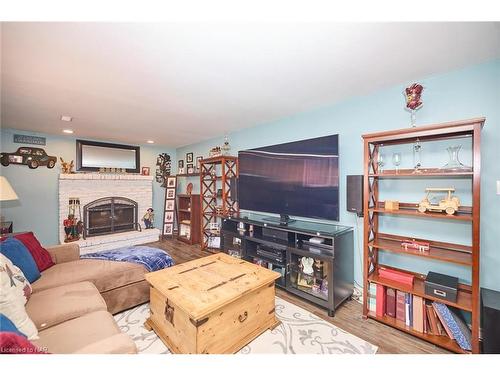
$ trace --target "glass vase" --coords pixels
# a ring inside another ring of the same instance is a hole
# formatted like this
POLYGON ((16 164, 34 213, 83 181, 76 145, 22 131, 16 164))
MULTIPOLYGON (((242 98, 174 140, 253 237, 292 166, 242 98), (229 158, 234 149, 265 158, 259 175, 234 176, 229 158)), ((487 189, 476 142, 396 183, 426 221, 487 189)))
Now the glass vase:
POLYGON ((460 162, 458 154, 462 147, 463 146, 460 145, 456 146, 451 146, 446 149, 448 151, 449 161, 441 168, 443 169, 451 171, 470 170, 470 167, 465 166, 464 164, 460 162))

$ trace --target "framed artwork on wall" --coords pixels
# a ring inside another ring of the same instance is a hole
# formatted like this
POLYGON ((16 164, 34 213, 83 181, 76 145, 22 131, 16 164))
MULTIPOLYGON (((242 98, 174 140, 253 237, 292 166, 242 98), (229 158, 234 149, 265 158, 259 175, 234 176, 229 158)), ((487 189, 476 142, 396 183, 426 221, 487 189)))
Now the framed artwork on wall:
POLYGON ((167 200, 166 203, 165 207, 165 211, 172 211, 174 210, 175 200, 167 200))
POLYGON ((186 156, 186 163, 193 163, 194 159, 193 161, 193 153, 191 152, 192 153, 187 153, 186 156))
POLYGON ((173 234, 173 224, 169 223, 165 223, 164 226, 164 235, 168 236, 172 236, 173 234))
POLYGON ((163 221, 164 223, 162 237, 169 236, 169 237, 173 236, 174 232, 176 217, 176 186, 177 176, 169 176, 166 181, 167 188, 165 190, 164 218, 163 221))
POLYGON ((141 171, 141 175, 148 176, 150 175, 150 167, 142 167, 141 171))
POLYGON ((170 177, 168 178, 167 179, 167 188, 175 188, 176 184, 176 178, 174 177, 170 177))
POLYGON ((166 192, 167 196, 166 194, 167 199, 171 199, 175 198, 175 189, 167 189, 166 192))

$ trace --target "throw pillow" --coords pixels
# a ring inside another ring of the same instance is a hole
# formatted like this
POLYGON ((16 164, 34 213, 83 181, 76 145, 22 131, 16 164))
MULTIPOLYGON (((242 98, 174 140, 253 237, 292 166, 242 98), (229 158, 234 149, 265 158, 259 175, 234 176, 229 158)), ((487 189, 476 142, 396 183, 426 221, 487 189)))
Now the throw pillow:
POLYGON ((0 313, 0 332, 12 332, 23 336, 26 337, 22 332, 20 332, 11 320, 3 314, 0 313))
POLYGON ((39 335, 36 327, 28 315, 25 308, 25 304, 31 294, 31 286, 24 276, 20 269, 13 264, 8 258, 0 253, 0 312, 6 316, 16 327, 20 331, 30 339, 36 339, 39 335))
POLYGON ((26 247, 22 242, 15 238, 7 238, 6 240, 0 243, 0 253, 10 259, 12 263, 21 269, 24 275, 31 284, 38 279, 41 275, 35 262, 29 251, 26 247))
POLYGON ((11 332, 0 332, 0 354, 48 354, 47 352, 39 348, 34 345, 24 337, 15 333, 11 332))
POLYGON ((54 263, 49 253, 46 249, 42 247, 40 243, 34 235, 33 232, 27 232, 13 236, 17 239, 23 243, 26 247, 32 256, 36 264, 39 271, 41 272, 49 268, 54 265, 54 263))

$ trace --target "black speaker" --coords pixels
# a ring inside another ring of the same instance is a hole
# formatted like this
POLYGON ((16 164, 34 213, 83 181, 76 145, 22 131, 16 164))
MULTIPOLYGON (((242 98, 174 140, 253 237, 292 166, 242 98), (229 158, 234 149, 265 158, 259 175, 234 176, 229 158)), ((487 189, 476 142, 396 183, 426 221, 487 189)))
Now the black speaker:
POLYGON ((364 216, 363 215, 363 175, 347 175, 347 180, 346 187, 347 185, 346 203, 346 207, 347 211, 355 213, 360 217, 364 216))
POLYGON ((484 288, 481 288, 481 309, 482 331, 482 335, 483 353, 490 354, 500 354, 500 292, 484 288))

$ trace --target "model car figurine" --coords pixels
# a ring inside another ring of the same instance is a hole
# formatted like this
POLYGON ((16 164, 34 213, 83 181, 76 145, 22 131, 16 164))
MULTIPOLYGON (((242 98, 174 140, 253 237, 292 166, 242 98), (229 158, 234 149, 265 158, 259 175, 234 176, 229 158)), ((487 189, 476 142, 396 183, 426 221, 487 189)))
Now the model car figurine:
POLYGON ((428 251, 429 249, 430 244, 428 242, 418 241, 414 239, 410 239, 412 240, 406 240, 402 241, 401 246, 406 250, 410 249, 414 249, 418 250, 422 252, 424 251, 428 251))
POLYGON ((418 211, 424 214, 427 210, 430 211, 435 211, 440 212, 445 211, 449 215, 453 215, 458 209, 460 202, 459 198, 450 194, 456 190, 453 188, 426 188, 427 196, 418 204, 418 211), (432 198, 429 196, 434 192, 447 192, 446 198, 438 200, 438 203, 431 203, 432 198))
POLYGON ((3 152, 1 153, 0 162, 3 166, 7 166, 10 164, 17 164, 28 165, 28 168, 35 169, 39 166, 47 166, 48 168, 52 168, 55 166, 57 159, 55 156, 48 156, 44 150, 40 148, 32 147, 19 147, 16 152, 11 153, 3 152))

